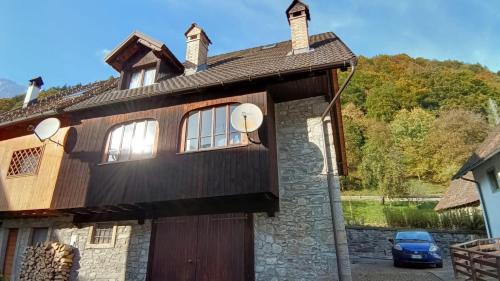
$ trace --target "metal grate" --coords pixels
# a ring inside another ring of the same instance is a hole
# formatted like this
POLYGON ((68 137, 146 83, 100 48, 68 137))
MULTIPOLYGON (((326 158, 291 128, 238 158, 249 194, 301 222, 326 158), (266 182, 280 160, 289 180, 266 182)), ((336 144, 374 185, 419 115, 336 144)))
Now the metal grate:
POLYGON ((43 154, 44 146, 43 146, 14 151, 13 152, 8 171, 7 176, 12 176, 33 175, 37 174, 43 154))
POLYGON ((112 240, 113 230, 113 225, 105 224, 97 224, 94 228, 92 240, 92 244, 111 244, 112 240))

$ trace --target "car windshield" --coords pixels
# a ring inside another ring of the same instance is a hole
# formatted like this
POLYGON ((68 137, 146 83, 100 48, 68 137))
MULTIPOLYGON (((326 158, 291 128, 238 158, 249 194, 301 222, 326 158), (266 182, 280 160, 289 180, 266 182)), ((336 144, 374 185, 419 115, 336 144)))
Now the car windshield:
POLYGON ((396 240, 412 240, 423 241, 427 241, 431 242, 433 240, 432 239, 429 233, 425 232, 398 232, 396 236, 396 240))

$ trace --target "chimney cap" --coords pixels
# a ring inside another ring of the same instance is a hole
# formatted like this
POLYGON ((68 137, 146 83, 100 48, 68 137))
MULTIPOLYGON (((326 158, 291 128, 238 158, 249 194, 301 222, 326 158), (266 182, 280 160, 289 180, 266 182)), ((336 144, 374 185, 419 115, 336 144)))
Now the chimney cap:
POLYGON ((307 19, 307 20, 311 20, 310 16, 309 9, 308 5, 304 3, 300 0, 293 0, 289 7, 286 10, 286 14, 289 22, 290 20, 290 16, 291 14, 296 12, 305 11, 307 19))
POLYGON ((30 85, 34 85, 39 88, 41 88, 44 84, 44 83, 41 76, 39 76, 29 80, 30 84, 30 85))
POLYGON ((194 28, 197 28, 201 30, 201 32, 203 35, 207 40, 209 44, 212 44, 211 40, 209 38, 202 28, 197 24, 196 23, 192 23, 189 28, 188 28, 184 34, 187 38, 187 34, 194 28))

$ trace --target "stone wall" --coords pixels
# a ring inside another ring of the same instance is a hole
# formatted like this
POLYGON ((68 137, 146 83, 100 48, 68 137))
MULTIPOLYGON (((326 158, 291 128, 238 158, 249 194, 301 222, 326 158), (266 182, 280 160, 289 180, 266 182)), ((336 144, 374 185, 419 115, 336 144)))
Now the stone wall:
POLYGON ((16 220, 4 221, 2 227, 2 231, 6 233, 7 228, 19 228, 14 269, 16 273, 11 280, 17 280, 17 272, 20 267, 23 257, 24 250, 28 244, 31 233, 33 227, 49 227, 49 240, 71 245, 75 248, 75 257, 70 280, 99 281, 142 281, 146 280, 151 230, 151 221, 147 220, 143 225, 139 225, 136 221, 130 221, 118 222, 116 226, 116 237, 114 245, 108 247, 100 248, 93 247, 88 244, 89 234, 91 224, 82 224, 78 228, 71 223, 70 218, 58 221, 46 219, 37 221, 31 220, 16 220))
MULTIPOLYGON (((388 259, 392 259, 391 251, 392 245, 388 240, 388 238, 392 238, 398 230, 397 229, 369 227, 347 227, 348 238, 350 255, 353 262, 360 259, 367 258, 388 259)), ((428 231, 432 234, 438 245, 443 251, 443 256, 449 260, 449 245, 485 237, 485 234, 474 232, 428 231)))
POLYGON ((304 100, 276 104, 276 117, 280 197, 280 210, 275 217, 268 217, 264 214, 255 214, 255 265, 257 281, 282 281, 286 280, 295 281, 324 281, 337 280, 336 259, 327 186, 327 180, 323 170, 323 137, 322 128, 319 116, 325 110, 327 105, 323 97, 317 97, 304 100))

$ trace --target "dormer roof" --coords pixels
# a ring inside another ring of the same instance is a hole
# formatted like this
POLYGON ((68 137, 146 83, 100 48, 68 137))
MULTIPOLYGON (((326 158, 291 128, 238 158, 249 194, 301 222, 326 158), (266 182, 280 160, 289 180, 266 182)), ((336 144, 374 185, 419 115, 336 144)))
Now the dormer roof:
POLYGON ((182 64, 168 48, 165 44, 151 37, 136 31, 134 31, 110 53, 106 56, 105 61, 107 63, 120 73, 123 70, 124 64, 129 59, 139 50, 141 45, 152 50, 156 56, 165 60, 171 64, 172 66, 180 71, 184 71, 184 67, 182 64))

